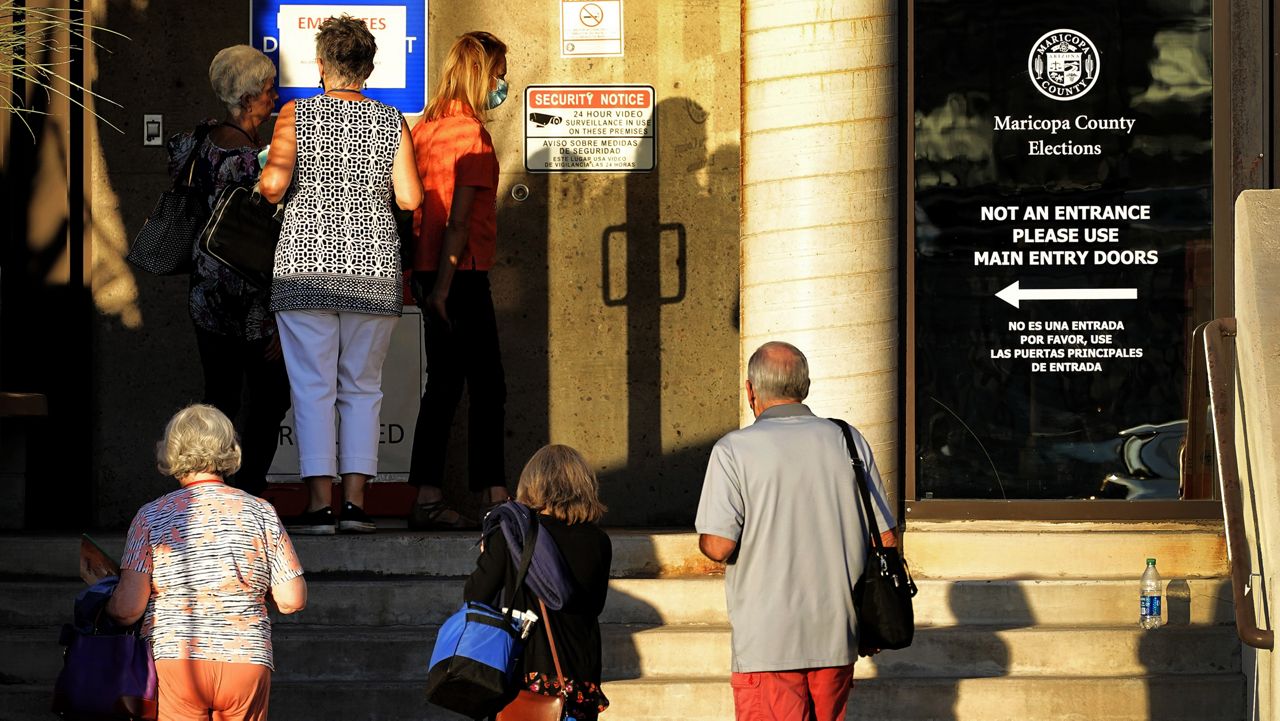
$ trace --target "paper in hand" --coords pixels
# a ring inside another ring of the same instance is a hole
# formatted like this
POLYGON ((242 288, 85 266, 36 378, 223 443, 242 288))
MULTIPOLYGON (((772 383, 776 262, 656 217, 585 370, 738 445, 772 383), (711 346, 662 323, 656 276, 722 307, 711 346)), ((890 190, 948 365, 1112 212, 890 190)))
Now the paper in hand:
POLYGON ((91 538, 86 534, 82 534, 80 545, 80 575, 86 584, 93 585, 103 578, 114 575, 118 576, 120 572, 119 564, 113 559, 91 538))

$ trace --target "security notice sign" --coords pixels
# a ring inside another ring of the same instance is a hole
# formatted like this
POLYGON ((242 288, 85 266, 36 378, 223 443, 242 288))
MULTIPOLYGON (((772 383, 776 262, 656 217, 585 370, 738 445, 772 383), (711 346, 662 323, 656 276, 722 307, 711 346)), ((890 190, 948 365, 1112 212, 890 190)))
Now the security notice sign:
POLYGON ((527 87, 525 93, 526 122, 525 129, 526 169, 531 172, 650 172, 656 167, 655 88, 647 85, 538 85, 527 87))
POLYGON ((622 0, 561 0, 561 57, 623 57, 623 17, 622 0))

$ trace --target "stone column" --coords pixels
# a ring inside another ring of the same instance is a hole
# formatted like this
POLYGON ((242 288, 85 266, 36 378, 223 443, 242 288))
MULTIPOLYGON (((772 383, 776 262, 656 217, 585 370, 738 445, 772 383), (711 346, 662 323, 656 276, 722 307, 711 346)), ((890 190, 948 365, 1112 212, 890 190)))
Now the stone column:
MULTIPOLYGON (((897 3, 889 0, 743 0, 743 147, 741 245, 742 364, 758 344, 775 339, 794 343, 808 355, 813 381, 809 401, 816 413, 846 418, 868 436, 887 487, 896 497, 898 428, 897 389, 898 332, 897 57, 897 3)), ((744 423, 752 417, 743 400, 744 423)))

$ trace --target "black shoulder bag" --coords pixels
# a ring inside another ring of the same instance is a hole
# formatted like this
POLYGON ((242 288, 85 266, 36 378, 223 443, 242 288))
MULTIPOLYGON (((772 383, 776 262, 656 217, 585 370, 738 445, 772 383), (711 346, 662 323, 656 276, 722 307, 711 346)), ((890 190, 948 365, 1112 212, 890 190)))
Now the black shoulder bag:
POLYGON ((201 250, 238 274, 255 287, 266 288, 271 285, 276 248, 282 228, 281 215, 277 205, 268 201, 256 191, 243 186, 227 186, 220 195, 212 214, 198 240, 201 250))
POLYGON ((189 273, 193 268, 193 250, 197 236, 209 217, 207 200, 200 191, 192 186, 195 164, 211 126, 201 124, 193 133, 194 144, 186 162, 171 188, 164 192, 130 245, 126 260, 139 269, 158 275, 175 275, 189 273))
POLYGON ((918 591, 909 573, 905 560, 896 548, 884 546, 870 494, 866 467, 859 455, 849 426, 841 420, 829 419, 839 427, 844 435, 860 496, 861 507, 866 517, 870 536, 868 553, 861 578, 856 582, 854 590, 854 603, 857 616, 859 652, 861 656, 871 651, 902 649, 912 644, 914 630, 914 617, 912 599, 918 591))

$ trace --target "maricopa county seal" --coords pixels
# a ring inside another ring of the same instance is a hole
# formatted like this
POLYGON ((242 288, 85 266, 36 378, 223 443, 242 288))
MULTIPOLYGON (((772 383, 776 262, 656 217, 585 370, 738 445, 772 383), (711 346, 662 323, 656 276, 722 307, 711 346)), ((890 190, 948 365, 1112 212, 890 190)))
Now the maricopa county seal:
POLYGON ((1044 95, 1055 100, 1066 101, 1081 97, 1092 88, 1098 77, 1100 68, 1098 51, 1090 39, 1081 33, 1070 29, 1057 29, 1044 34, 1033 46, 1028 58, 1028 70, 1034 85, 1044 95))

